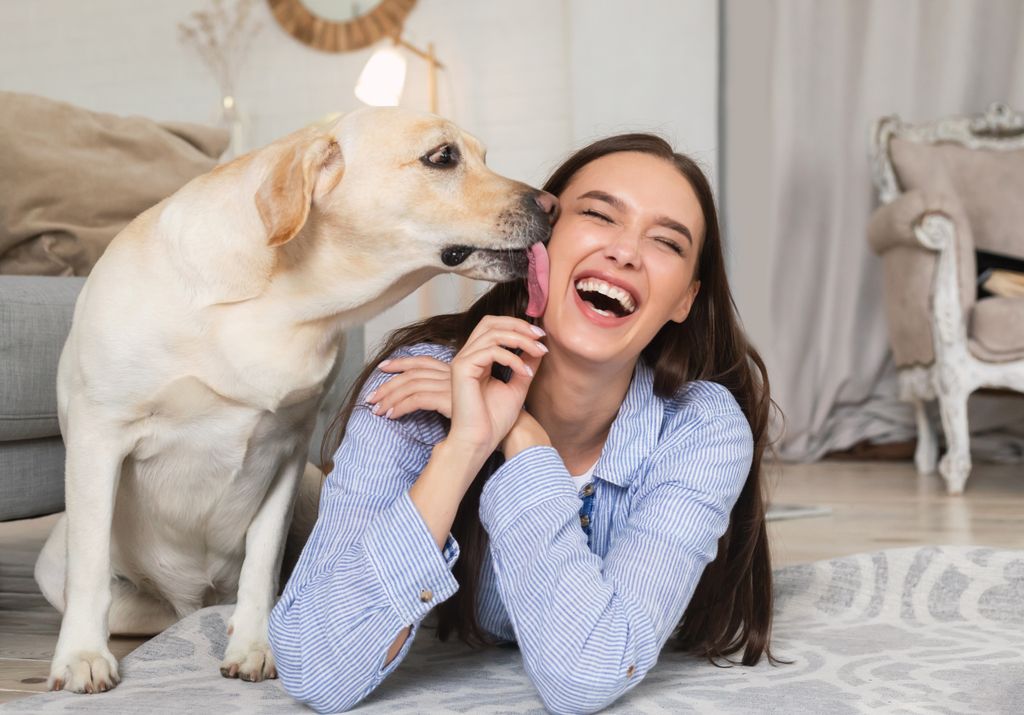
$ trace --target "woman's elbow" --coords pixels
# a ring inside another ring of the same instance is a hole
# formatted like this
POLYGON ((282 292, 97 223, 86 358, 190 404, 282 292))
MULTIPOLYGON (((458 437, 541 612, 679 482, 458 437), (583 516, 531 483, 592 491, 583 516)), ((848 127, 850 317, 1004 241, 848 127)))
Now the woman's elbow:
POLYGON ((619 678, 614 675, 580 671, 574 668, 539 674, 534 677, 534 685, 546 709, 559 715, 585 715, 598 712, 607 707, 620 697, 627 688, 630 678, 619 678))
POLYGON ((334 673, 320 672, 314 673, 304 672, 299 668, 278 665, 278 677, 284 689, 293 699, 304 704, 319 713, 339 713, 349 711, 364 699, 373 687, 357 687, 357 682, 342 672, 334 673), (345 684, 345 690, 339 690, 339 684, 345 684))
POLYGON ((334 657, 332 648, 321 640, 324 634, 306 635, 298 625, 289 621, 284 613, 279 613, 276 608, 270 620, 268 635, 279 679, 286 692, 293 698, 320 713, 337 713, 349 710, 361 701, 373 688, 371 683, 359 683, 360 674, 345 672, 345 664, 334 657), (345 690, 338 689, 343 683, 345 690))
POLYGON ((362 701, 365 696, 361 695, 357 697, 332 691, 305 694, 292 692, 285 681, 285 691, 297 701, 302 703, 316 712, 324 714, 329 713, 341 713, 349 711, 362 701))

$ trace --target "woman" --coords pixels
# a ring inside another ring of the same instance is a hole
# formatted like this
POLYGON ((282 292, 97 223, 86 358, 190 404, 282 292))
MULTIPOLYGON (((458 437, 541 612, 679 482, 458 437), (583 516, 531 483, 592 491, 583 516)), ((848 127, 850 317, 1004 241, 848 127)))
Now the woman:
POLYGON ((270 622, 271 643, 286 690, 321 711, 346 710, 361 700, 400 665, 428 611, 438 608, 438 636, 445 641, 453 630, 470 645, 516 641, 541 700, 553 712, 594 712, 641 682, 671 634, 678 630, 675 646, 715 660, 740 651, 745 665, 770 655, 771 575, 760 478, 770 400, 765 368, 738 325, 725 275, 716 210, 708 182, 697 166, 654 135, 632 134, 600 140, 576 153, 555 172, 544 188, 559 197, 561 212, 551 236, 549 289, 539 327, 526 321, 527 281, 495 286, 464 313, 434 317, 397 331, 355 383, 354 395, 338 419, 346 428, 322 493, 318 522, 270 622), (507 384, 491 376, 493 362, 512 368, 507 384))

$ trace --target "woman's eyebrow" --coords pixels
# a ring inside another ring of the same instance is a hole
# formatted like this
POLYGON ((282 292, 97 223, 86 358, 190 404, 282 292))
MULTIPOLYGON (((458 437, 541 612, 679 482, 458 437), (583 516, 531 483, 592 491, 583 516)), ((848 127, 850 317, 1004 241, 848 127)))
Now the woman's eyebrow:
POLYGON ((587 198, 591 198, 603 201, 609 204, 614 208, 621 211, 624 211, 626 207, 624 201, 617 197, 600 190, 591 190, 579 196, 577 200, 587 198))
MULTIPOLYGON (((615 196, 599 190, 591 190, 579 196, 577 200, 587 198, 591 198, 605 202, 620 211, 625 211, 626 207, 624 201, 615 196)), ((692 235, 689 229, 683 224, 675 220, 665 216, 658 216, 655 221, 656 224, 677 232, 684 236, 692 246, 693 242, 692 235)))
POLYGON ((662 216, 658 216, 655 221, 656 224, 677 232, 683 235, 689 242, 692 247, 693 241, 691 233, 686 226, 668 217, 662 216))

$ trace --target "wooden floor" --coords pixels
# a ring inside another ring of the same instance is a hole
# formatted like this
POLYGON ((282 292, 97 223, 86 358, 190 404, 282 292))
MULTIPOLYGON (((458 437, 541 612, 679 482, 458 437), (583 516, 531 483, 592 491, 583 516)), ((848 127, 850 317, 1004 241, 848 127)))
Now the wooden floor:
MULTIPOLYGON (((775 566, 780 566, 880 549, 930 544, 979 545, 1024 549, 1024 466, 976 465, 963 497, 946 497, 938 476, 918 477, 909 463, 825 462, 807 465, 774 465, 768 478, 775 502, 831 507, 832 513, 827 516, 774 522, 769 526, 775 566)), ((59 628, 59 616, 40 595, 32 576, 33 562, 56 516, 18 522, 0 523, 0 704, 43 690, 59 628)), ((119 659, 141 643, 142 639, 116 639, 111 649, 119 659)))

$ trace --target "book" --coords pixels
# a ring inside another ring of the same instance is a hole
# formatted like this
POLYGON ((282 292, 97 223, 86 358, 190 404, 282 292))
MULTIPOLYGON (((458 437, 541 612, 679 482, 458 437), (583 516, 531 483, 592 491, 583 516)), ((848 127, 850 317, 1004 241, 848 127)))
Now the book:
POLYGON ((982 250, 975 251, 977 270, 977 299, 991 296, 1004 297, 1021 297, 1024 293, 1024 258, 982 250))
POLYGON ((1024 297, 1024 272, 1020 272, 991 268, 984 271, 979 278, 980 287, 991 296, 1014 298, 1024 297))

